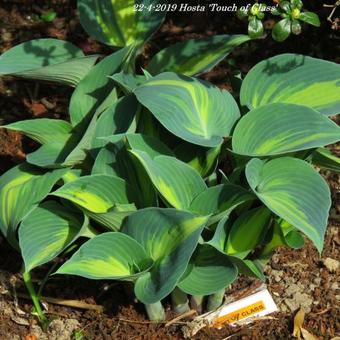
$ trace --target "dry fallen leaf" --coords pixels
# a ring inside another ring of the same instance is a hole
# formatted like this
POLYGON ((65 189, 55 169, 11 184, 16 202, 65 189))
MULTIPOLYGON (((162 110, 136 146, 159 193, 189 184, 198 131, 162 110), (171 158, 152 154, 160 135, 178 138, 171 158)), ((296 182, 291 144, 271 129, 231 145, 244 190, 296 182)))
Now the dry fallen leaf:
POLYGON ((298 340, 302 339, 301 338, 301 328, 302 328, 305 316, 305 312, 301 307, 295 316, 294 319, 294 323, 293 336, 298 338, 298 340))
POLYGON ((301 333, 303 337, 304 340, 318 340, 315 336, 310 333, 305 329, 301 327, 301 333))

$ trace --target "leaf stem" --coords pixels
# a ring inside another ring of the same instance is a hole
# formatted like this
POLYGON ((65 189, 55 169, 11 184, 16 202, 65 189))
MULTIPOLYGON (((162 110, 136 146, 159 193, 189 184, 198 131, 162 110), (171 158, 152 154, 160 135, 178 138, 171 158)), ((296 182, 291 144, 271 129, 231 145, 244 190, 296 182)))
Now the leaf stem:
POLYGON ((186 312, 190 310, 188 302, 188 298, 186 293, 185 293, 177 287, 176 287, 171 294, 172 306, 173 311, 177 314, 179 313, 181 314, 186 312))
POLYGON ((225 291, 225 289, 223 289, 209 296, 208 300, 207 309, 209 311, 213 311, 215 310, 222 305, 224 297, 225 291))
POLYGON ((151 321, 161 321, 165 320, 165 312, 163 307, 160 301, 157 302, 152 304, 145 304, 145 308, 148 316, 151 321))
POLYGON ((203 312, 203 306, 204 296, 201 296, 197 295, 195 296, 191 296, 190 300, 190 304, 192 308, 192 309, 196 310, 199 314, 203 312))
POLYGON ((48 321, 44 314, 40 304, 40 300, 39 297, 35 291, 32 281, 31 277, 30 272, 23 272, 23 279, 30 296, 38 316, 38 318, 41 323, 44 327, 48 324, 48 321))

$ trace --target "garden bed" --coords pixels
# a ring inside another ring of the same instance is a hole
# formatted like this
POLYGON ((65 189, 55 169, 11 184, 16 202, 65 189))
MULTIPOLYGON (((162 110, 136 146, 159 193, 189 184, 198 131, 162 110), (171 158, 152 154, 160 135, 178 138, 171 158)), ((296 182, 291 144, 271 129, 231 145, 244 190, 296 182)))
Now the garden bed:
MULTIPOLYGON (((107 281, 94 281, 67 276, 52 278, 45 287, 44 296, 68 300, 78 300, 88 304, 104 306, 104 312, 65 307, 48 302, 48 315, 53 321, 47 334, 42 332, 30 313, 32 306, 22 295, 26 293, 19 274, 21 258, 6 242, 0 235, 0 339, 20 339, 33 334, 40 339, 71 339, 82 334, 87 339, 183 339, 182 327, 191 319, 183 319, 169 326, 164 323, 155 324, 147 320, 142 305, 136 303, 132 295, 120 285, 107 281)), ((244 327, 226 327, 220 331, 207 328, 202 330, 194 337, 198 339, 223 339, 231 336, 236 339, 287 339, 291 337, 294 313, 301 307, 307 312, 304 327, 317 337, 329 339, 338 335, 340 323, 337 301, 339 290, 337 279, 339 268, 332 267, 332 260, 339 259, 340 183, 338 176, 323 172, 332 190, 333 202, 322 258, 308 240, 304 249, 294 250, 280 247, 266 268, 267 286, 281 311, 244 327)), ((0 7, 1 53, 20 42, 41 37, 51 37, 71 41, 88 53, 109 53, 109 49, 90 39, 82 29, 76 16, 74 1, 51 1, 53 9, 58 13, 53 23, 38 22, 33 18, 48 7, 34 5, 32 1, 2 1, 0 7)), ((66 118, 68 102, 72 91, 68 88, 40 85, 36 86, 34 82, 18 80, 0 79, 0 124, 36 117, 66 118)), ((242 71, 246 72, 259 61, 279 53, 295 52, 339 62, 339 37, 324 20, 328 12, 323 12, 321 5, 314 5, 323 18, 323 26, 319 29, 309 28, 302 36, 294 37, 280 45, 269 38, 251 43, 245 48, 238 48, 232 56, 242 71)), ((231 15, 201 14, 191 15, 175 13, 168 17, 162 28, 147 47, 140 61, 142 65, 159 49, 179 41, 220 33, 245 33, 246 27, 231 15)), ((16 133, 0 129, 0 173, 24 159, 25 155, 36 147, 34 143, 16 133)), ((229 78, 233 70, 231 63, 224 61, 203 77, 224 89, 231 89, 229 78)), ((240 276, 227 291, 227 295, 239 297, 240 290, 245 295, 259 285, 261 281, 240 276)), ((33 273, 33 279, 42 278, 44 272, 49 268, 45 266, 33 273)), ((175 318, 168 309, 168 320, 175 318)), ((333 145, 333 151, 339 154, 340 149, 333 145)))

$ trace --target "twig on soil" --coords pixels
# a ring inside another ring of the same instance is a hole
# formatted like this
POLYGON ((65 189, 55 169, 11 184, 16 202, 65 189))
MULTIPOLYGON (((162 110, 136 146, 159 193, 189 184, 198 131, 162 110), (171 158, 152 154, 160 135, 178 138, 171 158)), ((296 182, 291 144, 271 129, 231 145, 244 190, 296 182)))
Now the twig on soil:
MULTIPOLYGON (((56 298, 41 296, 41 300, 46 302, 49 303, 64 306, 82 309, 93 310, 100 312, 103 312, 104 308, 104 306, 85 303, 77 300, 67 300, 56 298)), ((16 293, 17 297, 24 299, 31 300, 31 297, 28 295, 20 293, 16 293)))
POLYGON ((190 310, 176 317, 165 324, 165 327, 169 327, 169 326, 174 324, 178 322, 176 321, 182 320, 183 318, 191 316, 197 314, 197 311, 195 310, 190 310))
MULTIPOLYGON (((165 327, 167 323, 170 323, 166 321, 144 321, 132 320, 118 317, 118 318, 115 319, 122 322, 137 324, 165 324, 165 327)), ((186 324, 189 322, 179 321, 173 321, 172 324, 186 324)))
POLYGON ((311 316, 315 316, 322 315, 334 309, 336 310, 340 309, 336 307, 331 307, 327 308, 319 312, 313 313, 308 314, 311 316))
POLYGON ((175 324, 186 324, 189 322, 179 321, 182 320, 184 318, 197 314, 197 311, 195 310, 190 310, 180 315, 169 321, 141 321, 128 319, 117 317, 117 320, 122 322, 138 324, 164 324, 164 327, 168 327, 175 324))

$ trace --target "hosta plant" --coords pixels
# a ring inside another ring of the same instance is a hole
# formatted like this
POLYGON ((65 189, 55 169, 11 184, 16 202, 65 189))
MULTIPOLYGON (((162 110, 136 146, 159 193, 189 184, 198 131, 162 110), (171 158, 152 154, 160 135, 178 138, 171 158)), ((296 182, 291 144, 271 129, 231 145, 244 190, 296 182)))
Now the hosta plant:
POLYGON ((67 42, 51 39, 44 39, 23 43, 4 53, 0 58, 0 70, 2 74, 60 83, 74 87, 67 120, 43 118, 16 122, 1 127, 23 133, 41 145, 26 157, 26 161, 3 174, 0 179, 0 229, 11 245, 21 252, 23 260, 23 276, 41 322, 46 320, 39 302, 42 286, 37 293, 30 277, 31 270, 52 261, 48 275, 76 275, 92 279, 110 279, 133 283, 136 298, 144 304, 150 319, 159 320, 165 317, 161 301, 170 295, 175 312, 184 312, 190 304, 201 311, 207 295, 207 309, 214 309, 222 303, 225 289, 242 273, 264 280, 263 267, 278 246, 300 248, 308 237, 321 254, 331 201, 328 185, 313 165, 339 172, 339 159, 324 147, 340 140, 340 128, 328 117, 340 112, 339 90, 340 65, 302 55, 284 54, 260 62, 244 78, 237 102, 233 95, 197 77, 218 63, 236 46, 249 40, 247 36, 219 36, 182 42, 158 52, 144 69, 137 67, 136 60, 151 33, 161 24, 164 14, 134 11, 135 1, 102 1, 78 0, 81 21, 90 34, 102 42, 115 47, 115 52, 96 62, 98 56, 84 56, 80 50, 67 42))

